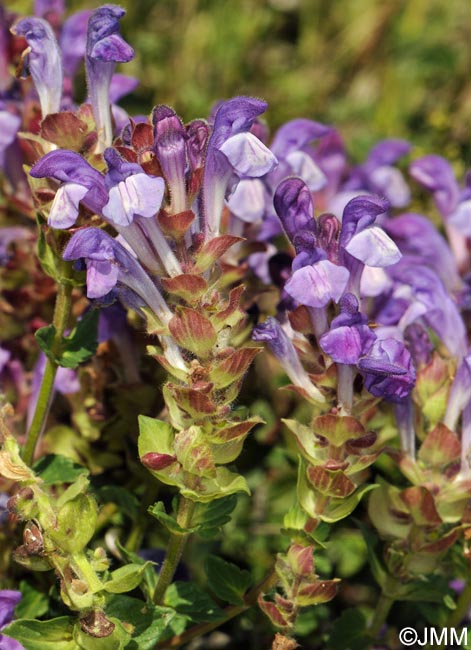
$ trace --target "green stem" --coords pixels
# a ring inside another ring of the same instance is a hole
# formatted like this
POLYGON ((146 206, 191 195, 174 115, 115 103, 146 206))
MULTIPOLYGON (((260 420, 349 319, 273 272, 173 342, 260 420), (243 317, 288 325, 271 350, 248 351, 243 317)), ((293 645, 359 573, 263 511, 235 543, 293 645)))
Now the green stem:
POLYGON ((278 582, 278 578, 273 568, 263 580, 263 581, 251 589, 244 598, 244 605, 231 605, 223 609, 225 615, 224 619, 206 623, 199 624, 187 630, 181 634, 159 643, 155 646, 155 650, 163 650, 167 648, 172 648, 179 647, 187 643, 193 639, 209 633, 250 608, 255 605, 260 594, 267 591, 278 582))
POLYGON ((142 506, 140 507, 139 512, 130 532, 125 545, 126 550, 133 552, 137 552, 141 545, 150 519, 147 512, 150 505, 152 505, 156 500, 159 489, 159 485, 156 481, 152 481, 152 486, 149 486, 143 498, 142 506))
POLYGON ((446 626, 448 628, 454 628, 458 627, 468 613, 471 607, 471 578, 469 575, 466 584, 457 601, 456 607, 450 614, 446 626))
MULTIPOLYGON (((164 562, 160 571, 153 599, 155 604, 161 604, 166 590, 172 580, 182 555, 184 548, 189 537, 190 533, 179 534, 171 533, 164 562)), ((179 507, 177 517, 177 522, 181 528, 188 528, 191 524, 191 520, 196 504, 192 501, 181 496, 179 503, 179 507)))
POLYGON ((81 576, 93 593, 97 593, 103 589, 103 585, 90 563, 84 552, 80 552, 73 555, 71 559, 71 564, 76 572, 81 575, 81 576))
POLYGON ((369 627, 369 635, 375 639, 377 639, 380 631, 388 616, 390 610, 394 602, 394 599, 382 593, 378 602, 373 618, 369 627))
MULTIPOLYGON (((23 452, 23 459, 30 467, 33 461, 36 445, 44 429, 52 400, 54 382, 58 366, 52 359, 47 358, 38 396, 35 410, 23 452)), ((56 331, 51 348, 53 354, 57 352, 69 320, 71 308, 71 296, 73 288, 71 284, 63 282, 59 282, 52 324, 54 325, 56 331)))

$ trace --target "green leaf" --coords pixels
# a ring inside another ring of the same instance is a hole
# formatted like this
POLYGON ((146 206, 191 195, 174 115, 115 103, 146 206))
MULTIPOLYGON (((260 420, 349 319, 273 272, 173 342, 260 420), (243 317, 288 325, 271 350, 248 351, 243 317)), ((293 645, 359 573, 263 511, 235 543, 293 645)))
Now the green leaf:
POLYGON ((57 363, 57 357, 52 353, 51 348, 53 344, 56 333, 56 328, 51 323, 50 325, 40 328, 35 332, 35 337, 37 341, 38 345, 41 350, 49 359, 55 363, 57 363))
POLYGON ((114 617, 133 627, 132 639, 125 650, 150 650, 155 647, 156 643, 182 633, 186 626, 187 618, 179 614, 173 609, 166 607, 158 607, 128 596, 114 595, 107 600, 106 611, 107 616, 114 617))
POLYGON ((126 549, 117 541, 117 547, 122 557, 130 563, 146 566, 143 575, 143 579, 140 586, 141 589, 145 594, 147 598, 151 603, 155 590, 158 576, 155 567, 155 563, 144 559, 137 554, 126 549))
POLYGON ((187 582, 174 582, 167 590, 165 594, 164 604, 175 609, 179 613, 189 618, 196 623, 224 620, 225 614, 210 597, 208 594, 195 585, 187 582))
POLYGON ((176 535, 186 535, 198 530, 198 525, 190 528, 184 528, 179 525, 175 518, 165 512, 165 507, 163 502, 156 502, 154 505, 149 507, 148 512, 168 529, 172 533, 176 535))
POLYGON ((142 564, 137 564, 131 563, 117 569, 111 573, 110 579, 105 582, 103 586, 106 591, 116 594, 128 592, 136 588, 141 582, 143 578, 143 575, 149 563, 142 564))
POLYGON ((99 310, 92 309, 83 316, 76 326, 68 336, 63 338, 62 352, 59 362, 61 366, 69 368, 76 368, 95 354, 98 344, 98 328, 99 310))
POLYGON ((46 621, 24 619, 16 620, 8 626, 2 629, 2 633, 15 639, 21 643, 26 650, 64 650, 77 650, 77 646, 73 638, 73 618, 64 616, 46 621))
POLYGON ((48 612, 49 606, 49 601, 46 594, 35 589, 35 588, 25 581, 21 581, 19 587, 22 594, 22 598, 15 609, 15 615, 17 619, 39 618, 48 612))
POLYGON ((138 514, 139 506, 139 502, 135 494, 123 487, 112 485, 106 486, 106 485, 97 489, 95 493, 99 502, 103 504, 108 503, 112 503, 116 504, 121 512, 128 516, 131 520, 135 520, 138 514))
POLYGON ((225 561, 220 558, 213 556, 208 556, 206 563, 206 571, 208 583, 208 588, 219 598, 224 601, 234 605, 244 605, 244 600, 243 596, 250 586, 252 582, 250 572, 243 570, 233 564, 225 561))
POLYGON ((237 494, 232 494, 223 498, 214 500, 204 504, 198 504, 193 520, 198 526, 198 534, 204 538, 209 538, 214 536, 219 532, 220 528, 231 520, 231 515, 237 504, 238 498, 237 494))
POLYGON ((337 620, 333 622, 331 634, 326 646, 326 650, 365 650, 371 645, 371 639, 366 636, 366 620, 360 609, 351 609, 346 609, 337 620))
POLYGON ((40 477, 46 485, 53 485, 73 482, 82 474, 88 475, 89 472, 87 468, 74 462, 72 459, 60 455, 50 454, 43 457, 35 464, 33 469, 40 477))

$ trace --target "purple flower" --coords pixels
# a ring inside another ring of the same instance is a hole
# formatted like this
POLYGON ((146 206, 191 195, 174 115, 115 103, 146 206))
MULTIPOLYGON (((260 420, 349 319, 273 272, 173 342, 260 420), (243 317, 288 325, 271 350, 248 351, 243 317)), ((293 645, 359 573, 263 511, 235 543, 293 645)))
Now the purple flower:
POLYGON ((403 342, 393 338, 387 338, 376 340, 367 354, 359 359, 358 367, 362 372, 367 390, 375 396, 383 398, 391 402, 399 402, 409 395, 415 383, 416 375, 411 356, 403 342))
POLYGON ((185 175, 187 163, 186 158, 186 144, 187 134, 181 121, 172 108, 165 106, 159 106, 154 109, 152 117, 154 128, 154 150, 160 163, 163 173, 169 186, 171 199, 171 212, 176 213, 183 212, 186 208, 186 192, 185 175))
POLYGON ((59 112, 61 100, 63 76, 61 54, 53 31, 49 23, 41 18, 30 17, 19 20, 11 29, 14 34, 25 38, 29 46, 23 54, 24 67, 32 76, 39 98, 43 120, 48 114, 59 112))
POLYGON ((266 321, 260 324, 254 329, 252 338, 256 341, 262 341, 266 342, 270 350, 279 361, 287 375, 295 385, 301 388, 316 402, 324 402, 325 399, 318 389, 311 382, 298 357, 295 347, 277 320, 270 316, 266 321))
POLYGON ((0 228, 0 267, 6 264, 9 258, 8 249, 11 243, 19 240, 32 238, 32 234, 30 230, 21 226, 13 226, 9 227, 0 228))
POLYGON ((276 190, 274 198, 274 207, 281 221, 286 234, 288 238, 295 246, 297 253, 299 251, 295 243, 296 236, 302 231, 306 231, 317 234, 317 225, 313 215, 313 207, 311 193, 306 184, 300 178, 288 178, 280 183, 276 190))
POLYGON ((444 422, 451 430, 455 431, 457 426, 460 415, 471 400, 471 355, 469 352, 464 358, 460 364, 457 371, 450 390, 444 422))
POLYGON ((410 198, 410 191, 401 172, 393 166, 398 159, 408 154, 411 148, 410 144, 406 140, 393 139, 389 139, 380 142, 372 149, 363 167, 366 182, 365 189, 377 194, 384 196, 392 207, 402 208, 409 204, 410 198))
POLYGON ((140 216, 146 218, 154 217, 160 208, 165 190, 165 184, 163 178, 159 177, 148 176, 138 164, 125 162, 114 149, 109 148, 105 152, 105 159, 110 167, 105 181, 109 188, 109 199, 102 209, 103 216, 111 223, 116 226, 129 226, 133 221, 135 216, 140 216))
POLYGON ((261 177, 271 171, 277 163, 276 157, 256 136, 249 132, 255 118, 266 110, 266 103, 254 98, 244 97, 237 97, 220 104, 215 115, 212 133, 208 142, 203 181, 202 206, 203 228, 206 238, 218 236, 220 220, 226 192, 232 177, 241 178, 261 177))
POLYGON ((394 292, 399 297, 405 308, 401 306, 402 313, 398 324, 402 332, 410 324, 420 319, 429 327, 433 329, 452 355, 458 359, 462 358, 467 348, 467 340, 464 324, 455 302, 449 295, 440 279, 431 268, 402 261, 388 271, 396 284, 394 292))
MULTIPOLYGON (((13 619, 14 615, 14 609, 21 599, 22 595, 20 591, 6 590, 0 590, 0 629, 2 629, 8 625, 13 619)), ((1 650, 24 650, 23 646, 16 640, 0 633, 0 646, 1 650)))
POLYGON ((377 216, 385 212, 389 205, 387 201, 378 197, 368 196, 358 196, 349 201, 343 212, 342 225, 339 245, 351 256, 365 264, 375 267, 385 267, 396 263, 400 259, 401 255, 397 247, 381 227, 374 225, 377 216))
POLYGON ((108 195, 105 184, 104 177, 81 156, 73 151, 63 150, 55 150, 47 154, 32 167, 30 174, 35 178, 52 178, 61 182, 54 199, 48 218, 49 225, 60 229, 67 228, 75 224, 79 211, 79 203, 83 202, 85 206, 99 215, 103 207, 108 200, 108 195))
POLYGON ((173 316, 160 293, 150 278, 136 259, 118 242, 112 237, 103 231, 95 228, 85 228, 76 232, 70 240, 62 256, 67 261, 84 259, 87 270, 87 297, 92 298, 99 298, 106 295, 119 283, 129 288, 143 300, 163 322, 167 323, 173 316))
POLYGON ((436 205, 441 214, 446 218, 455 210, 460 196, 460 190, 453 171, 450 164, 443 157, 436 155, 426 155, 414 161, 410 166, 409 170, 412 177, 419 183, 428 190, 432 192, 436 205))
POLYGON ((88 23, 86 54, 86 67, 88 86, 90 97, 102 150, 107 146, 111 145, 113 135, 112 131, 109 92, 112 76, 117 62, 129 62, 134 57, 134 51, 130 45, 126 43, 119 33, 119 20, 125 14, 125 10, 118 6, 109 4, 96 9, 92 14, 88 23))
POLYGON ((347 287, 349 276, 349 272, 345 267, 334 264, 328 260, 320 260, 314 264, 297 269, 285 285, 285 291, 301 304, 312 307, 317 308, 325 307, 331 300, 338 302, 347 287))
POLYGON ((340 314, 332 320, 330 328, 320 339, 320 345, 324 352, 330 356, 336 363, 351 364, 356 364, 361 356, 365 355, 372 346, 377 337, 368 325, 368 318, 359 311, 358 299, 351 294, 345 294, 340 300, 340 314))
POLYGON ((462 284, 453 255, 446 241, 439 233, 429 219, 418 214, 412 213, 407 213, 384 222, 383 226, 385 230, 397 244, 402 255, 408 260, 417 264, 423 264, 437 271, 442 281, 448 289, 458 289, 462 284), (437 266, 437 260, 441 261, 437 266))
POLYGON ((0 168, 2 171, 5 167, 6 150, 15 140, 21 124, 21 118, 8 110, 0 110, 0 168))
POLYGON ((276 187, 283 178, 294 175, 300 177, 305 183, 310 191, 314 192, 323 188, 327 182, 327 178, 309 153, 304 150, 312 141, 326 136, 332 131, 331 127, 306 119, 301 118, 292 120, 283 125, 276 133, 270 148, 280 163, 278 167, 269 179, 271 187, 276 187))
POLYGON ((90 10, 84 10, 72 14, 64 23, 62 27, 59 42, 62 53, 63 61, 63 65, 65 76, 72 80, 81 61, 85 57, 87 27, 91 12, 90 10))

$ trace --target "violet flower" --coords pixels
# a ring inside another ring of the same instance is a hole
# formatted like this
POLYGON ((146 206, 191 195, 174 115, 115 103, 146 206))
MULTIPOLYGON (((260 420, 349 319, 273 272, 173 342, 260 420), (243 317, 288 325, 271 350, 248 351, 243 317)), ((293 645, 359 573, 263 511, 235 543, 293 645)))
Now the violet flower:
POLYGON ((430 220, 421 215, 413 213, 407 213, 386 221, 382 224, 384 229, 397 245, 403 257, 407 260, 417 264, 423 264, 435 270, 439 275, 442 281, 449 290, 458 290, 462 285, 455 259, 445 239, 437 230, 430 220), (439 259, 441 264, 436 264, 439 259))
POLYGON ((6 166, 5 161, 7 148, 15 141, 21 123, 21 118, 8 110, 0 110, 0 169, 3 170, 6 166))
POLYGON ((249 132, 255 118, 266 110, 266 103, 257 99, 246 97, 237 97, 220 104, 215 115, 213 128, 207 147, 204 172, 201 208, 202 212, 202 229, 207 240, 218 236, 221 215, 227 190, 231 179, 260 177, 271 171, 277 163, 276 157, 256 136, 249 132))
POLYGON ((377 337, 368 325, 368 318, 359 311, 358 299, 351 294, 345 294, 340 301, 340 314, 332 320, 329 331, 323 334, 320 340, 320 345, 323 351, 331 357, 335 362, 345 364, 357 364, 358 360, 370 350, 377 337))
POLYGON ((386 338, 376 340, 367 354, 359 359, 358 366, 363 375, 366 389, 375 396, 391 402, 399 402, 409 395, 415 384, 416 375, 411 356, 403 342, 393 338, 386 338))
POLYGON ((321 393, 312 383, 303 367, 292 342, 287 335, 278 321, 274 317, 269 317, 266 321, 258 325, 254 328, 252 338, 256 341, 262 341, 266 342, 270 350, 279 361, 284 370, 294 385, 303 389, 310 398, 317 402, 324 402, 325 398, 321 393))
POLYGON ((154 218, 161 206, 165 190, 164 178, 147 175, 139 164, 124 161, 114 149, 108 148, 104 154, 109 170, 105 178, 105 182, 109 190, 109 199, 102 209, 102 216, 114 226, 131 247, 139 258, 151 272, 158 271, 156 253, 168 275, 175 276, 182 273, 180 264, 165 238, 157 222, 154 218), (150 246, 149 241, 154 246, 155 254, 150 246))
POLYGON ((154 127, 154 149, 167 182, 170 191, 171 211, 175 214, 182 212, 186 209, 186 190, 185 175, 187 163, 186 156, 186 144, 187 134, 182 122, 173 109, 163 105, 155 108, 152 115, 152 119, 154 127))
POLYGON ((111 146, 113 135, 112 130, 109 91, 112 76, 117 62, 129 62, 134 57, 134 49, 119 35, 119 19, 125 15, 125 10, 116 5, 109 4, 96 9, 92 14, 88 23, 86 54, 86 68, 88 87, 97 129, 101 152, 107 146, 111 146))
POLYGON ((317 226, 313 216, 313 209, 310 191, 301 179, 291 178, 282 182, 276 190, 274 201, 275 208, 287 235, 295 247, 297 255, 293 263, 293 274, 284 287, 286 292, 300 303, 313 308, 323 308, 332 300, 337 303, 346 288, 349 278, 349 273, 347 269, 328 260, 326 252, 316 245, 317 226))
POLYGON ((344 190, 350 191, 354 190, 365 191, 384 196, 392 207, 402 208, 409 204, 410 198, 410 191, 401 172, 394 165, 398 159, 410 153, 411 146, 407 141, 398 139, 387 139, 376 144, 370 152, 366 161, 361 165, 353 170, 349 179, 344 186, 344 190))
POLYGON ((443 217, 451 247, 460 268, 469 268, 469 253, 467 248, 466 239, 471 237, 471 187, 467 187, 461 191, 451 166, 445 159, 437 155, 426 155, 414 161, 410 166, 410 174, 415 180, 432 193, 437 208, 443 217))
POLYGON ((112 237, 103 231, 96 228, 84 228, 76 232, 71 238, 64 251, 63 258, 68 261, 84 259, 87 271, 87 297, 92 298, 99 298, 106 295, 119 283, 134 291, 148 306, 163 323, 168 323, 173 315, 157 288, 136 259, 118 242, 112 237))
POLYGON ((34 165, 30 171, 30 175, 35 178, 51 178, 61 182, 56 194, 48 216, 48 224, 54 228, 63 229, 74 225, 78 216, 80 202, 95 213, 100 214, 108 199, 108 194, 103 176, 76 152, 65 150, 55 150, 47 154, 34 165))
POLYGON ((39 97, 43 120, 48 114, 59 112, 62 94, 63 75, 61 53, 54 33, 49 23, 41 18, 28 17, 20 20, 11 28, 12 33, 25 38, 29 47, 22 53, 24 70, 31 74, 39 97))
MULTIPOLYGON (((4 628, 13 620, 14 614, 14 609, 21 599, 22 595, 20 591, 6 590, 0 590, 0 631, 4 628)), ((0 632, 0 646, 1 650, 24 650, 23 646, 16 640, 5 635, 0 632)))
MULTIPOLYGON (((73 78, 81 61, 84 58, 86 49, 86 38, 88 22, 92 12, 89 10, 83 10, 73 14, 67 18, 62 27, 59 40, 59 44, 62 52, 64 75, 69 79, 73 78)), ((72 88, 68 91, 71 93, 72 88)))

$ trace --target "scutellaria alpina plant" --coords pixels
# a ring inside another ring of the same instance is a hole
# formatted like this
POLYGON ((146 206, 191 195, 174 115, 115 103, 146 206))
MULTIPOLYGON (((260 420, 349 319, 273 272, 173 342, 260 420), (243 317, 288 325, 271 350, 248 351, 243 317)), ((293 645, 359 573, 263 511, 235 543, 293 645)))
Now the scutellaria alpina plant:
POLYGON ((135 52, 119 32, 124 10, 112 4, 64 18, 61 2, 37 2, 35 17, 14 17, 2 8, 0 47, 0 100, 2 192, 0 242, 2 295, 0 377, 4 404, 1 417, 0 498, 0 641, 2 648, 37 650, 53 644, 65 650, 173 648, 223 628, 226 647, 236 647, 251 637, 273 647, 342 648, 396 647, 400 627, 432 622, 448 627, 464 624, 471 601, 469 538, 470 514, 471 374, 468 330, 470 305, 469 256, 471 193, 468 177, 461 188, 448 161, 431 153, 404 164, 412 146, 399 138, 378 142, 361 165, 351 166, 341 136, 334 128, 303 118, 292 120, 271 136, 262 117, 268 106, 260 99, 242 96, 218 101, 209 117, 184 123, 171 107, 158 104, 147 116, 131 117, 114 104, 136 81, 116 73, 116 64, 130 62, 135 52), (73 94, 73 78, 83 58, 89 98, 79 105, 73 94))

